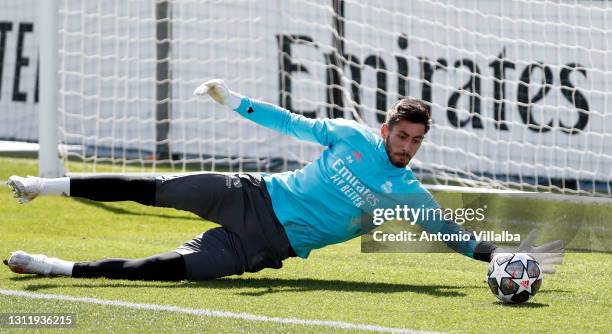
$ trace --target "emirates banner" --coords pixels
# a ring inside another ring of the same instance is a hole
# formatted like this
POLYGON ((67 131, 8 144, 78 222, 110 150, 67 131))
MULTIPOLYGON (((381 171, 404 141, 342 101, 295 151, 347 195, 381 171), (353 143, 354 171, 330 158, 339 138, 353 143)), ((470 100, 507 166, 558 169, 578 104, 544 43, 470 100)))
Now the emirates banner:
MULTIPOLYGON (((376 130, 384 118, 384 112, 401 96, 414 96, 430 102, 435 123, 414 166, 478 175, 518 175, 535 178, 557 178, 609 183, 612 178, 612 71, 612 35, 609 30, 610 10, 603 1, 578 1, 573 7, 562 3, 541 3, 478 1, 423 2, 419 1, 271 1, 233 1, 217 2, 171 1, 169 57, 170 75, 162 80, 170 82, 169 140, 172 152, 194 156, 276 158, 305 162, 315 159, 322 148, 313 144, 298 142, 251 123, 209 101, 194 99, 192 92, 204 79, 223 77, 233 91, 276 104, 309 117, 359 118, 376 130)), ((60 14, 60 136, 65 143, 108 148, 153 151, 160 137, 156 135, 156 109, 158 102, 159 65, 155 2, 93 1, 63 2, 60 14)), ((36 1, 16 1, 0 12, 0 137, 36 141, 37 68, 37 26, 33 15, 36 1)))

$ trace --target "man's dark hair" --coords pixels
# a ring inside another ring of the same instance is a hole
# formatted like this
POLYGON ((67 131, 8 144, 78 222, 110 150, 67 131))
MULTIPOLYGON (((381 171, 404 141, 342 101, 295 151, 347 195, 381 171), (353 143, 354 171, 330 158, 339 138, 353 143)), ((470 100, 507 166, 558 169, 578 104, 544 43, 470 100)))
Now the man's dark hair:
POLYGON ((413 98, 403 98, 396 103, 386 114, 385 124, 386 122, 388 124, 390 129, 396 124, 403 120, 413 123, 422 124, 425 126, 425 132, 427 133, 431 125, 431 112, 424 101, 413 98))

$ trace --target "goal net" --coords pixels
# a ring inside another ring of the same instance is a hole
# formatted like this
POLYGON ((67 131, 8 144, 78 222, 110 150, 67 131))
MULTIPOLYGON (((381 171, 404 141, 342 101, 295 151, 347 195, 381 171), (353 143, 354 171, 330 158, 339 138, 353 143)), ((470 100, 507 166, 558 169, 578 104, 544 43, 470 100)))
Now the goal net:
POLYGON ((477 186, 612 196, 612 5, 607 1, 442 1, 271 0, 253 1, 94 1, 66 0, 59 3, 59 135, 65 172, 146 172, 207 170, 272 172, 290 170, 316 159, 323 147, 284 136, 250 122, 208 100, 196 99, 191 93, 204 79, 224 78, 230 88, 251 97, 274 103, 308 117, 340 117, 359 120, 378 130, 388 108, 403 95, 425 99, 431 107, 434 124, 411 166, 424 181, 444 185, 477 186))

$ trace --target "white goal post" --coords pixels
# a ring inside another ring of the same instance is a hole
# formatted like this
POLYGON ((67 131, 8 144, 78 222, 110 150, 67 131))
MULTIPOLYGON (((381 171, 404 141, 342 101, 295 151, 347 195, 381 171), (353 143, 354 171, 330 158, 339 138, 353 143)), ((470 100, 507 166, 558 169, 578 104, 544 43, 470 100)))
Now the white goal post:
POLYGON ((39 42, 40 58, 44 60, 40 65, 40 72, 39 129, 39 175, 42 177, 58 177, 64 174, 60 158, 58 147, 58 121, 59 115, 57 111, 58 87, 58 78, 57 74, 58 64, 58 1, 54 0, 40 1, 39 6, 39 26, 48 33, 41 36, 39 42))
POLYGON ((612 197, 612 5, 609 1, 529 0, 499 1, 458 0, 418 1, 341 0, 127 1, 41 1, 40 36, 41 116, 40 120, 41 174, 55 175, 72 172, 157 172, 166 167, 176 172, 202 170, 274 172, 293 169, 315 159, 323 148, 289 138, 251 123, 209 101, 198 100, 191 93, 205 78, 224 78, 231 89, 279 105, 309 117, 358 117, 374 129, 379 127, 386 111, 401 96, 421 97, 431 105, 434 124, 411 168, 426 182, 437 184, 555 192, 612 197), (63 148, 58 156, 57 143, 63 148))

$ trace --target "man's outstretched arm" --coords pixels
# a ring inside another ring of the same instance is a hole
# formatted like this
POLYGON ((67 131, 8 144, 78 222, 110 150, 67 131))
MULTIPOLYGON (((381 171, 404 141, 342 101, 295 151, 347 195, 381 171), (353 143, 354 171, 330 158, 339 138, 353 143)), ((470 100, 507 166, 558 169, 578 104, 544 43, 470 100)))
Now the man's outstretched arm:
MULTIPOLYGON (((457 252, 480 261, 488 262, 498 256, 507 253, 527 253, 534 257, 539 263, 544 273, 555 273, 555 266, 562 263, 565 253, 563 243, 559 240, 554 241, 538 246, 533 245, 538 235, 537 231, 533 230, 529 234, 521 243, 518 248, 500 248, 492 243, 485 241, 478 242, 470 232, 471 240, 465 241, 458 239, 462 241, 450 241, 446 242, 447 246, 457 252)), ((467 233, 462 226, 455 223, 455 222, 442 219, 432 219, 420 222, 421 227, 428 232, 433 233, 439 232, 448 235, 458 235, 467 233)), ((419 202, 425 208, 438 208, 439 206, 431 194, 424 187, 419 186, 420 194, 415 202, 419 202)))
POLYGON ((274 130, 286 135, 290 135, 299 139, 318 143, 324 146, 328 146, 334 143, 339 137, 349 135, 354 129, 354 125, 349 125, 354 122, 341 119, 334 120, 326 119, 311 119, 291 112, 275 105, 255 100, 244 96, 228 89, 223 80, 217 79, 213 79, 203 83, 194 91, 194 95, 199 96, 211 96, 216 102, 234 110, 244 117, 260 125, 274 130))

